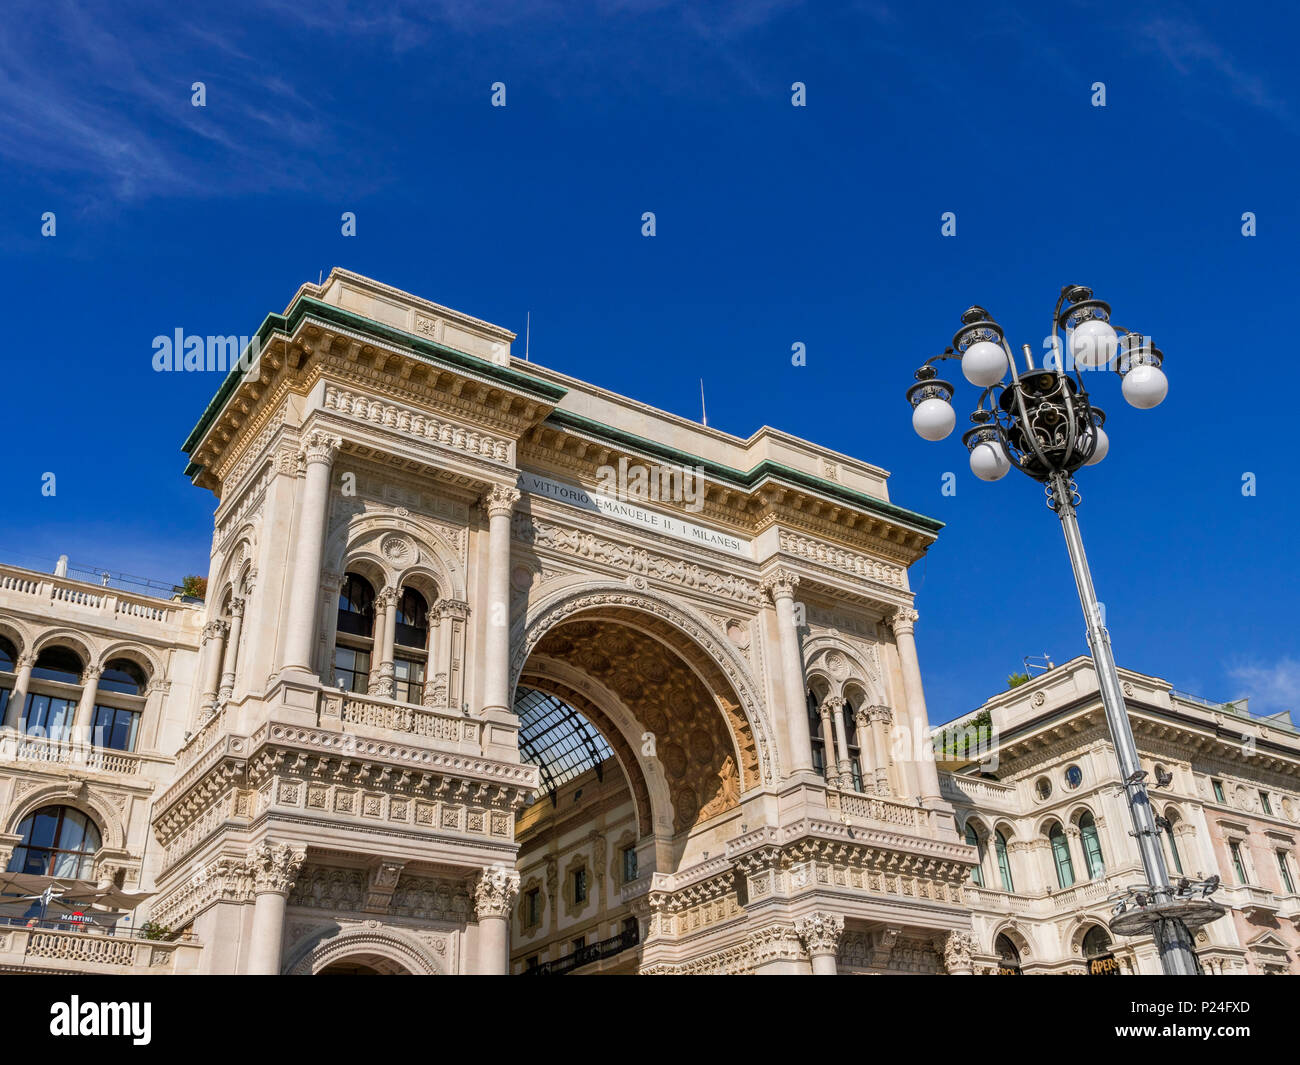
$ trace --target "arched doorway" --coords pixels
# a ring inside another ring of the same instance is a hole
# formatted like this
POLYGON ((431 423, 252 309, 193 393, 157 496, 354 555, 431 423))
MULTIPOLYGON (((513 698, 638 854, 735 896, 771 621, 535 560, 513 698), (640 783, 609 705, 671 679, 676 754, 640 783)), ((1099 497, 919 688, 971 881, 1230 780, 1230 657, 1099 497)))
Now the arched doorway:
POLYGON ((516 818, 521 892, 511 924, 512 970, 526 972, 635 971, 640 924, 631 902, 640 892, 628 889, 654 872, 666 873, 699 863, 737 833, 741 794, 762 783, 776 753, 760 726, 755 727, 724 660, 663 611, 610 595, 609 600, 578 604, 538 617, 522 641, 527 655, 517 662, 514 708, 520 719, 520 757, 539 766, 542 780, 536 800, 516 818))

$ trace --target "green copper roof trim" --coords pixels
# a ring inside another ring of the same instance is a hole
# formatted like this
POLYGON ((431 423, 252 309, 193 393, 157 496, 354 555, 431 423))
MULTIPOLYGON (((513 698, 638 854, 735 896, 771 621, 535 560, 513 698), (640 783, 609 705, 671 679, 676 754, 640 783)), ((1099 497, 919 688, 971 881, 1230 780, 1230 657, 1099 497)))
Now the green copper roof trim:
POLYGON ((912 526, 919 531, 936 535, 944 526, 943 522, 818 477, 769 460, 764 460, 747 472, 741 471, 638 436, 571 412, 557 409, 547 417, 546 422, 576 429, 668 460, 677 465, 702 467, 707 475, 747 491, 766 477, 808 488, 846 503, 912 526))
MULTIPOLYGON (((307 314, 343 327, 352 327, 398 345, 436 365, 471 371, 528 393, 544 402, 557 402, 567 393, 566 389, 473 355, 458 351, 439 343, 414 336, 402 330, 304 295, 297 298, 287 315, 271 314, 264 319, 256 334, 259 346, 264 349, 268 337, 276 331, 290 337, 307 314)), ((182 446, 182 451, 189 455, 237 387, 241 371, 235 367, 229 373, 182 446)), ((196 467, 191 462, 187 475, 196 467)))

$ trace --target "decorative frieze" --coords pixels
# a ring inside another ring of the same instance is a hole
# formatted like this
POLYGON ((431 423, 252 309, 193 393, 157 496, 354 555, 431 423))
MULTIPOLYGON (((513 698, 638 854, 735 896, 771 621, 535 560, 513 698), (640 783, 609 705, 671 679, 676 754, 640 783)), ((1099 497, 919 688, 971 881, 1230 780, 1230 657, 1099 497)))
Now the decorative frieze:
POLYGON ((804 559, 853 576, 870 580, 898 589, 907 590, 905 567, 840 548, 826 542, 799 535, 783 529, 779 534, 780 550, 804 559))
POLYGON ((500 463, 513 462, 513 442, 506 437, 490 434, 478 429, 457 424, 402 405, 378 399, 331 384, 326 384, 324 408, 376 425, 412 439, 435 444, 479 458, 500 463))

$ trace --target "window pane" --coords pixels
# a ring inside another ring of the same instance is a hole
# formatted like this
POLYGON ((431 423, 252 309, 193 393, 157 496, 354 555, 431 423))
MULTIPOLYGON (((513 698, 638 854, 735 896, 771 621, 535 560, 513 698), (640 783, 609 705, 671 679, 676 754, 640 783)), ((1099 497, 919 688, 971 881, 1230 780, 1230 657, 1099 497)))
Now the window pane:
POLYGON ((1009 892, 1015 892, 1009 859, 1008 849, 1004 835, 1000 831, 995 834, 995 848, 1003 889, 1009 892))
POLYGON ((1058 824, 1053 828, 1049 837, 1055 862, 1059 886, 1063 888, 1071 887, 1074 882, 1074 875, 1066 837, 1058 824))

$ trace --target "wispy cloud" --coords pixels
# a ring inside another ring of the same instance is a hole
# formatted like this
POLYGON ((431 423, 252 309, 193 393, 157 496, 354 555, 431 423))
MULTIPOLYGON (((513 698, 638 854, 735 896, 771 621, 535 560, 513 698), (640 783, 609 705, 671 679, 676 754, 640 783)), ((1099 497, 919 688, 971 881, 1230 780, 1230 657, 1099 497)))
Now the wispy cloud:
POLYGON ((1300 660, 1288 656, 1270 664, 1252 663, 1239 665, 1228 670, 1229 675, 1243 687, 1246 695, 1251 699, 1250 708, 1254 714, 1287 711, 1294 717, 1300 708, 1300 660))
POLYGON ((1293 110, 1287 101, 1272 90, 1262 76, 1247 69, 1226 49, 1200 25, 1189 18, 1176 15, 1158 15, 1139 22, 1135 39, 1148 50, 1157 52, 1179 73, 1186 76, 1208 73, 1237 98, 1257 109, 1264 111, 1294 130, 1295 126, 1293 110))

